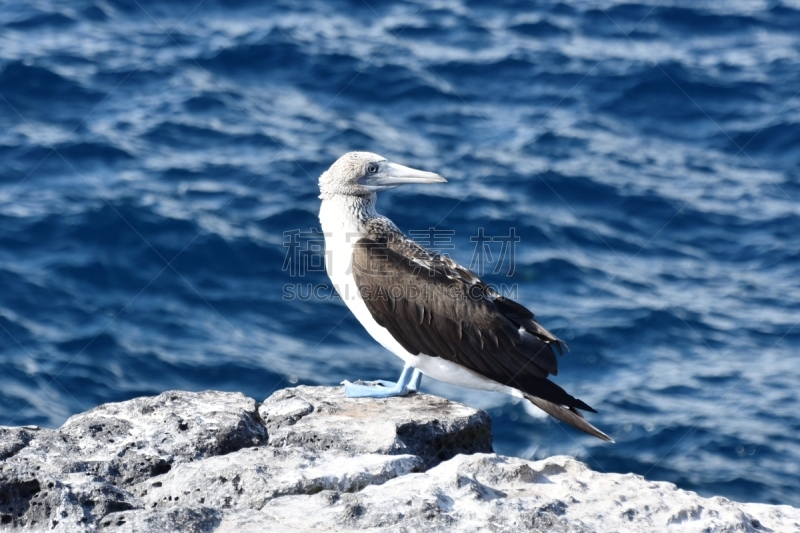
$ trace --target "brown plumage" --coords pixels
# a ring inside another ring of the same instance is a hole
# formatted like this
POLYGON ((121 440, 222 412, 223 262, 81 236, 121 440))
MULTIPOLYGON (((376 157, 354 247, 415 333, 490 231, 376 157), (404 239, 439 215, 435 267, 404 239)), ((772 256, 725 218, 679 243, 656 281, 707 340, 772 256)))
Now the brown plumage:
POLYGON ((546 378, 558 374, 558 362, 553 347, 561 353, 566 344, 536 322, 533 313, 521 305, 500 295, 473 273, 446 257, 434 254, 402 235, 387 218, 378 217, 366 225, 367 232, 357 243, 353 252, 352 273, 362 297, 374 319, 382 326, 412 355, 423 354, 451 361, 503 385, 507 385, 522 391, 528 400, 549 414, 585 432, 607 441, 612 439, 584 420, 578 410, 597 412, 592 408, 546 378))

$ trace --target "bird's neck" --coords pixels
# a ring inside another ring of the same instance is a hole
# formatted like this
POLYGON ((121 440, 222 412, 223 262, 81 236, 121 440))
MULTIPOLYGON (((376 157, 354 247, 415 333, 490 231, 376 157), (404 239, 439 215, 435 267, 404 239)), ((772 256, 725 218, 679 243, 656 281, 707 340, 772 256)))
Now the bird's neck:
POLYGON ((379 216, 375 209, 377 196, 373 193, 369 195, 360 196, 336 194, 328 195, 324 198, 321 204, 320 217, 323 232, 340 231, 360 231, 369 220, 379 216))

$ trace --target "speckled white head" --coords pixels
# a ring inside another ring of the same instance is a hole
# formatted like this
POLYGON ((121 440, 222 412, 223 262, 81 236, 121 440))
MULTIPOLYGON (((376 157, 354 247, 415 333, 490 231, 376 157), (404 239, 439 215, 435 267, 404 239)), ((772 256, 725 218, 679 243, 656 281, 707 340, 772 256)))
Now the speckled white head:
POLYGON ((375 192, 405 184, 418 184, 447 182, 442 176, 434 173, 414 169, 390 162, 380 155, 367 152, 348 152, 341 157, 325 172, 319 177, 320 198, 326 199, 336 195, 357 196, 369 195, 375 192))

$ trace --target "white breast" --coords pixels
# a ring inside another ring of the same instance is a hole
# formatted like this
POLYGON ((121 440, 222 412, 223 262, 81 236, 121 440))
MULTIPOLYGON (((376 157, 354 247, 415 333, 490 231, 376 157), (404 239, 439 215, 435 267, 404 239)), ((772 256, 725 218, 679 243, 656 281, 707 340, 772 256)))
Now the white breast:
POLYGON ((375 321, 362 299, 353 278, 351 269, 353 252, 353 247, 360 237, 361 229, 355 206, 347 197, 337 197, 323 200, 320 212, 320 221, 325 237, 325 256, 327 272, 338 294, 353 313, 374 339, 387 349, 408 362, 412 356, 393 338, 389 332, 375 321))
POLYGON ((323 200, 320 211, 320 221, 325 237, 326 250, 325 255, 327 272, 338 294, 360 322, 375 340, 387 349, 426 375, 438 380, 456 385, 470 388, 502 392, 520 397, 521 393, 517 390, 488 379, 466 368, 438 357, 431 357, 425 354, 413 355, 403 348, 393 337, 388 330, 377 323, 362 299, 355 283, 351 270, 354 244, 359 240, 363 227, 358 212, 360 207, 355 199, 345 196, 337 196, 323 200))

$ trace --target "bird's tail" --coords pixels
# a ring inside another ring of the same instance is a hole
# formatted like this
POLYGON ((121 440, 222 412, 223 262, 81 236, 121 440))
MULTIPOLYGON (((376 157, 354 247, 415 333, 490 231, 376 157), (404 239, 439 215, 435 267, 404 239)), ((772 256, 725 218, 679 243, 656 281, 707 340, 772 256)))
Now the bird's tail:
POLYGON ((614 443, 614 440, 604 433, 586 421, 580 413, 576 410, 564 407, 546 400, 527 394, 524 396, 533 404, 553 417, 566 423, 573 427, 602 440, 614 443))

